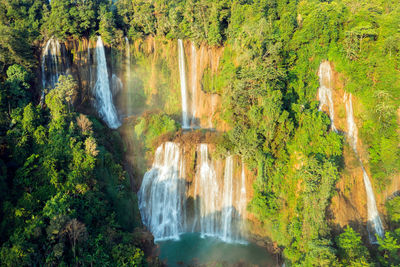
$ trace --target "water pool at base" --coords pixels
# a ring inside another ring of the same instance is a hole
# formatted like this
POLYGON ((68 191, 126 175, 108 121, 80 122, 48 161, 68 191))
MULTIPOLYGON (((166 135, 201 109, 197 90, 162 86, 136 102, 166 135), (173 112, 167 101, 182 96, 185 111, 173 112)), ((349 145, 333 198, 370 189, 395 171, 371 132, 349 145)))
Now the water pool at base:
POLYGON ((273 266, 277 266, 274 256, 268 253, 265 248, 263 248, 251 243, 244 244, 230 243, 224 243, 219 239, 212 237, 201 238, 200 234, 196 233, 185 233, 180 236, 180 240, 159 241, 157 244, 159 245, 159 258, 167 263, 167 266, 173 267, 178 266, 196 266, 200 265, 205 266, 260 266, 264 267, 273 266))

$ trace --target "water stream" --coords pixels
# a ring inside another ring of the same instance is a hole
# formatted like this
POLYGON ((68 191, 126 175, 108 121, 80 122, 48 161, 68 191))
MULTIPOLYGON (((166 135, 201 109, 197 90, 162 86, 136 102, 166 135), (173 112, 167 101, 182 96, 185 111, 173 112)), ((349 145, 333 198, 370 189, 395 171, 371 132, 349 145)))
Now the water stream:
POLYGON ((138 194, 139 202, 139 206, 141 213, 143 222, 149 229, 152 233, 156 241, 172 239, 179 239, 179 235, 183 232, 184 219, 183 218, 183 204, 185 193, 184 180, 182 179, 183 165, 183 161, 180 148, 176 143, 168 142, 157 148, 153 165, 151 170, 147 172, 144 176, 140 190, 138 194))
MULTIPOLYGON (((367 199, 368 221, 368 228, 370 243, 376 243, 376 238, 373 233, 377 233, 382 238, 384 234, 382 223, 377 208, 373 189, 368 175, 359 156, 357 148, 358 134, 357 126, 356 126, 353 113, 352 96, 353 95, 345 93, 343 100, 345 104, 347 124, 347 140, 359 160, 363 173, 363 179, 366 191, 367 199)), ((335 115, 332 94, 332 70, 329 61, 325 61, 320 64, 319 71, 320 87, 318 93, 320 104, 320 110, 326 105, 328 106, 329 114, 331 121, 331 129, 336 132, 337 132, 334 122, 335 115)))
POLYGON ((332 97, 332 72, 330 64, 328 61, 325 61, 320 64, 319 71, 318 75, 319 73, 320 86, 318 92, 319 99, 320 103, 319 109, 322 110, 322 109, 325 105, 328 106, 329 114, 329 116, 331 120, 331 129, 336 132, 337 132, 337 130, 334 124, 335 113, 334 112, 334 107, 332 97))
POLYGON ((207 144, 199 144, 197 150, 197 164, 195 168, 196 172, 192 182, 188 183, 184 168, 183 151, 178 144, 167 142, 157 148, 152 169, 145 174, 139 193, 139 205, 144 223, 153 234, 156 240, 178 239, 180 234, 187 232, 199 233, 201 237, 213 237, 229 243, 245 243, 243 229, 245 210, 247 206, 244 167, 235 174, 235 164, 233 156, 228 156, 225 160, 225 167, 223 173, 218 175, 215 168, 216 163, 211 157, 207 144), (188 198, 192 200, 193 205, 187 205, 188 198))
POLYGON ((186 75, 185 58, 183 42, 181 39, 178 39, 178 59, 179 63, 180 83, 181 88, 182 120, 182 128, 185 129, 189 129, 190 127, 189 123, 188 106, 187 88, 186 75))
POLYGON ((113 103, 113 99, 112 94, 110 88, 110 83, 108 74, 107 65, 105 54, 104 47, 102 40, 100 36, 98 36, 96 47, 97 73, 97 79, 94 90, 96 99, 96 106, 99 114, 106 123, 110 128, 114 129, 118 128, 121 124, 118 118, 117 113, 115 107, 113 103))
POLYGON ((197 81, 197 53, 195 44, 192 41, 191 48, 191 80, 192 94, 191 98, 192 106, 192 116, 191 123, 192 127, 196 127, 198 122, 197 123, 196 114, 196 103, 197 81))
POLYGON ((57 82, 59 77, 62 73, 62 65, 60 62, 62 57, 61 50, 61 45, 58 40, 57 40, 52 37, 47 42, 42 52, 41 68, 42 80, 42 102, 44 99, 45 89, 50 89, 54 88, 57 82))
MULTIPOLYGON (((363 179, 366 191, 367 199, 368 224, 369 238, 371 243, 376 243, 376 238, 373 233, 375 233, 382 237, 384 236, 384 232, 381 220, 377 208, 374 194, 372 186, 368 175, 365 169, 361 160, 359 160, 363 173, 363 179)), ((347 125, 348 130, 347 135, 348 141, 358 158, 357 142, 358 138, 358 132, 357 127, 354 120, 352 100, 352 95, 344 93, 344 100, 346 109, 347 125)))

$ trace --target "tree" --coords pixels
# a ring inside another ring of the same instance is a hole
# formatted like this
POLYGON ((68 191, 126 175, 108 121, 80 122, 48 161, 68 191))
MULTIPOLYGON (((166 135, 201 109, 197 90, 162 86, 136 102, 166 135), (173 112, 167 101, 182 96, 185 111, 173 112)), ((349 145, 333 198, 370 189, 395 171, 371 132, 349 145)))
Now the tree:
POLYGON ((388 266, 395 266, 400 264, 400 258, 398 254, 400 250, 400 245, 397 240, 398 239, 394 238, 393 234, 387 231, 384 238, 379 238, 381 237, 377 236, 378 243, 379 245, 378 249, 383 255, 383 256, 380 260, 383 265, 388 266))
POLYGON ((84 241, 86 239, 87 231, 85 225, 74 218, 67 223, 63 231, 67 234, 72 247, 73 254, 73 258, 76 259, 76 245, 80 242, 84 241))
POLYGON ((347 226, 344 233, 340 234, 336 241, 337 245, 339 249, 339 256, 343 264, 347 266, 370 266, 368 262, 370 257, 368 251, 365 246, 363 246, 360 235, 354 231, 351 227, 347 226))
POLYGON ((65 119, 69 114, 72 103, 72 96, 76 93, 77 85, 72 76, 65 76, 61 75, 57 84, 55 88, 48 93, 46 97, 46 104, 49 108, 54 122, 59 125, 63 125, 65 123, 65 119))

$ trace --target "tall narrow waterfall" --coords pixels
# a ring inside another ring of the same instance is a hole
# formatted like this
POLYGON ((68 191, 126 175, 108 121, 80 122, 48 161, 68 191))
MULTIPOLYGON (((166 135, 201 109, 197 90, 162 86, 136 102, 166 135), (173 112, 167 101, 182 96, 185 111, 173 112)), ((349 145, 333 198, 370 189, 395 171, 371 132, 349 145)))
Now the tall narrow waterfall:
POLYGON ((232 226, 233 204, 233 160, 232 156, 228 156, 226 159, 225 171, 224 176, 224 187, 223 196, 222 219, 222 238, 224 241, 228 241, 232 239, 232 226))
POLYGON ((331 121, 331 129, 336 132, 337 132, 337 130, 334 124, 334 118, 335 116, 334 111, 334 107, 332 97, 332 89, 331 91, 332 86, 331 82, 332 76, 332 72, 330 64, 328 61, 325 61, 320 64, 319 71, 319 75, 320 87, 318 91, 319 101, 320 101, 320 105, 319 109, 321 110, 326 104, 328 106, 329 114, 331 121))
POLYGON ((41 69, 42 75, 42 85, 43 89, 42 94, 42 99, 44 96, 44 90, 47 88, 53 88, 58 81, 60 74, 60 66, 59 62, 61 55, 61 46, 58 40, 53 39, 55 38, 50 38, 47 42, 42 53, 41 69))
POLYGON ((110 89, 110 85, 105 54, 104 46, 102 40, 100 36, 98 36, 96 47, 97 73, 97 80, 94 88, 96 99, 96 106, 98 111, 100 115, 110 128, 114 129, 118 128, 121 124, 117 116, 117 113, 113 101, 112 94, 110 89))
POLYGON ((152 169, 145 174, 140 190, 138 194, 139 200, 139 206, 144 224, 146 225, 153 234, 156 241, 168 239, 178 239, 180 234, 183 230, 184 219, 183 218, 184 212, 183 212, 185 192, 185 183, 182 177, 183 167, 183 161, 179 146, 171 142, 167 142, 157 148, 152 169))
POLYGON ((139 205, 143 222, 153 234, 156 240, 177 239, 182 232, 199 232, 202 237, 211 236, 216 237, 226 242, 243 242, 244 218, 246 206, 246 192, 244 168, 242 163, 242 171, 235 175, 234 160, 233 156, 226 157, 225 167, 222 173, 217 174, 215 167, 220 165, 223 161, 212 161, 207 144, 200 144, 197 148, 197 156, 195 177, 190 182, 186 181, 183 156, 185 152, 175 143, 167 142, 157 148, 152 169, 145 174, 139 193, 139 205), (189 199, 193 199, 193 205, 187 205, 189 199))
MULTIPOLYGON (((381 220, 377 209, 373 189, 370 180, 366 171, 360 159, 360 162, 363 173, 363 179, 366 191, 367 197, 368 224, 369 237, 371 242, 373 243, 377 242, 373 232, 383 238, 384 232, 381 220)), ((358 134, 357 127, 354 120, 353 110, 352 103, 352 94, 345 94, 344 99, 346 110, 348 133, 347 132, 348 141, 358 157, 357 144, 358 134)))
POLYGON ((196 114, 196 106, 197 78, 197 56, 196 47, 194 43, 192 41, 191 48, 191 79, 192 95, 191 99, 192 105, 192 116, 191 123, 192 127, 195 127, 197 123, 196 114))
POLYGON ((187 92, 186 72, 185 61, 184 48, 182 39, 178 39, 178 50, 179 64, 180 82, 181 90, 182 112, 182 128, 186 129, 190 128, 188 115, 187 92))

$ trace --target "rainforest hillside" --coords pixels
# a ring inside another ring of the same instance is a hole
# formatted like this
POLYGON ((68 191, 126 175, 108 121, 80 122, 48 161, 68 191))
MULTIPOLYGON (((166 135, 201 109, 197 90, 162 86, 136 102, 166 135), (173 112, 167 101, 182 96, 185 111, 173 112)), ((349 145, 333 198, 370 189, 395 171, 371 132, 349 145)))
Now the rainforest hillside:
POLYGON ((216 171, 222 173, 230 163, 238 180, 243 176, 242 191, 249 192, 235 208, 245 213, 250 239, 265 247, 287 266, 398 266, 400 262, 400 71, 400 4, 393 0, 202 0, 172 1, 158 0, 1 0, 0 5, 0 195, 0 266, 163 266, 154 251, 155 234, 143 218, 141 186, 152 163, 156 165, 162 144, 185 156, 186 183, 194 183, 189 194, 195 206, 196 163, 212 158, 227 159, 216 171), (112 106, 103 109, 99 88, 104 83, 112 106), (201 144, 210 146, 206 159, 201 159, 201 144), (184 88, 188 87, 189 105, 185 104, 184 88), (191 74, 183 83, 186 71, 191 74))

